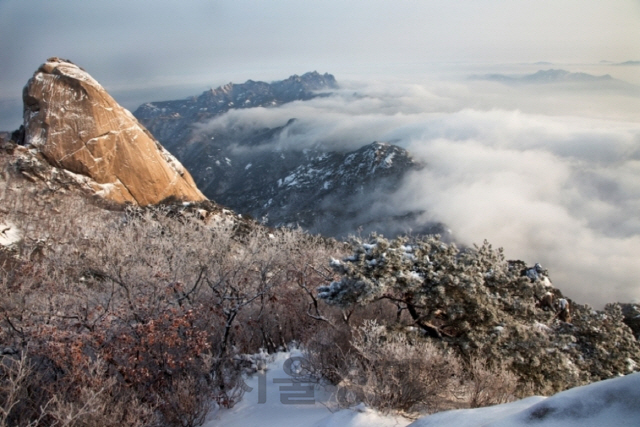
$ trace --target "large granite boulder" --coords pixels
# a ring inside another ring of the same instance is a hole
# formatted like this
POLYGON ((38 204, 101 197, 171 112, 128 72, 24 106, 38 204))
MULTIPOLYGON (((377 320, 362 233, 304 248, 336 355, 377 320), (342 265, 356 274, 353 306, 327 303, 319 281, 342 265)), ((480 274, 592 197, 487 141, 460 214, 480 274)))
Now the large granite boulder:
POLYGON ((24 144, 38 149, 51 165, 91 178, 94 190, 104 197, 117 202, 130 202, 141 205, 155 204, 169 197, 186 201, 196 201, 205 200, 188 171, 166 150, 151 135, 133 116, 130 112, 122 107, 106 92, 104 88, 85 71, 69 61, 51 57, 39 68, 28 82, 23 91, 24 111, 24 144))

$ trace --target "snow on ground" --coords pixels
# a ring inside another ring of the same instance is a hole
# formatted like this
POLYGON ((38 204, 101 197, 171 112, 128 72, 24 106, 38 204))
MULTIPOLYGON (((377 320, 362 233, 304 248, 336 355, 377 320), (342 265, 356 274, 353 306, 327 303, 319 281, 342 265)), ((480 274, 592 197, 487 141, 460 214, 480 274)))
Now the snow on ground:
POLYGON ((640 372, 564 391, 548 398, 537 396, 506 404, 484 408, 448 411, 426 416, 412 423, 404 417, 382 415, 363 405, 348 409, 340 409, 336 403, 335 387, 313 387, 309 382, 294 383, 296 361, 302 359, 299 352, 277 353, 265 373, 254 375, 246 379, 246 392, 243 400, 233 408, 216 410, 210 414, 204 427, 230 426, 253 427, 275 426, 284 427, 385 427, 389 426, 430 427, 603 427, 640 427, 640 372))
POLYGON ((363 405, 348 409, 339 409, 335 396, 335 387, 322 387, 302 382, 294 383, 295 376, 287 373, 294 373, 296 360, 302 356, 296 351, 289 353, 278 353, 264 374, 255 374, 245 380, 247 391, 242 400, 231 409, 220 409, 210 414, 204 427, 232 426, 245 427, 263 427, 267 426, 292 427, 365 427, 373 426, 388 427, 402 427, 409 424, 411 420, 398 416, 384 416, 363 405))
POLYGON ((519 401, 497 406, 470 410, 460 410, 444 412, 425 417, 414 422, 410 427, 522 427, 526 426, 547 427, 640 427, 640 373, 636 373, 575 388, 557 394, 548 398, 532 397, 519 401))
POLYGON ((451 426, 460 427, 465 427, 488 426, 493 422, 523 411, 535 404, 546 399, 540 396, 534 396, 521 400, 506 404, 482 408, 472 409, 455 410, 443 412, 424 417, 411 424, 410 426, 417 427, 447 427, 451 426))
POLYGON ((0 222, 0 245, 7 247, 20 241, 22 237, 20 232, 14 224, 10 222, 6 221, 4 222, 0 222))

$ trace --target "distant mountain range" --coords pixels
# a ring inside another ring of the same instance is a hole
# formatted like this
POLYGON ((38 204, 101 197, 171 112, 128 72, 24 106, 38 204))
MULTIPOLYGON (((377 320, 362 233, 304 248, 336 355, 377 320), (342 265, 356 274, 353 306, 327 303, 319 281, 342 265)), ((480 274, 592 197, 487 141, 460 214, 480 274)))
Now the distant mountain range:
POLYGON ((320 96, 328 96, 338 85, 333 75, 314 72, 271 83, 248 81, 242 84, 230 84, 205 92, 199 96, 182 100, 146 103, 133 113, 147 128, 191 173, 201 191, 209 198, 242 214, 248 214, 273 226, 298 224, 310 231, 332 236, 341 237, 358 232, 376 231, 391 234, 406 232, 443 233, 446 229, 438 223, 419 228, 416 219, 421 212, 397 212, 384 201, 398 187, 407 173, 420 168, 407 151, 390 143, 374 142, 355 150, 331 150, 321 146, 281 149, 276 142, 287 132, 295 132, 297 121, 292 117, 278 126, 266 128, 249 123, 244 123, 207 130, 206 122, 231 110, 260 107, 275 108, 291 101, 307 101, 320 96))
POLYGON ((639 90, 638 86, 626 82, 615 78, 608 74, 602 75, 594 75, 582 72, 572 72, 561 69, 549 69, 547 70, 540 70, 532 74, 520 75, 496 74, 472 75, 469 79, 492 81, 510 85, 532 85, 555 84, 593 85, 598 88, 604 88, 628 90, 639 90))
POLYGON ((640 61, 630 60, 628 61, 627 61, 619 63, 614 63, 611 65, 622 66, 636 66, 640 65, 640 61))

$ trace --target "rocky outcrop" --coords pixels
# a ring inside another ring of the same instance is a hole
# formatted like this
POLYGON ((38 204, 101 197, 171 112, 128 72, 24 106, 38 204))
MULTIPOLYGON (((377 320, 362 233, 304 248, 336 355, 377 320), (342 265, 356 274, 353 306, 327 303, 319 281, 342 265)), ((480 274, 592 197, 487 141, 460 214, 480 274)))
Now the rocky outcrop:
POLYGON ((300 226, 314 233, 338 237, 345 237, 359 229, 364 233, 376 231, 394 235, 412 229, 418 232, 445 233, 444 229, 436 224, 431 224, 418 230, 412 214, 395 210, 385 201, 400 185, 406 173, 422 168, 404 148, 385 142, 374 142, 356 150, 345 152, 316 149, 264 152, 255 155, 228 153, 229 162, 220 162, 213 171, 224 178, 219 182, 212 180, 203 191, 216 189, 214 197, 217 202, 233 207, 235 211, 247 213, 273 226, 300 226))
POLYGON ((119 202, 130 202, 141 205, 154 204, 168 198, 190 201, 205 200, 204 196, 198 189, 188 171, 166 150, 155 139, 127 110, 122 107, 85 71, 69 61, 51 57, 36 72, 23 90, 24 112, 24 144, 36 148, 52 165, 89 178, 93 189, 107 199, 119 202))

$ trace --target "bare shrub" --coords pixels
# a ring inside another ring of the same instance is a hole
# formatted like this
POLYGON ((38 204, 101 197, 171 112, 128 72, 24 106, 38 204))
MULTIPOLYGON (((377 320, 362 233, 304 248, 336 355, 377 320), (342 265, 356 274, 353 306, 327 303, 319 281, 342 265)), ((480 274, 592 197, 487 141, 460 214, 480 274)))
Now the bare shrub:
MULTIPOLYGON (((4 346, 16 349, 29 347, 33 368, 26 375, 30 398, 11 403, 17 392, 7 394, 6 409, 16 408, 10 425, 131 426, 160 424, 186 426, 200 424, 221 386, 210 380, 211 358, 206 358, 221 322, 215 315, 196 317, 191 310, 203 305, 190 299, 202 283, 203 260, 207 254, 202 248, 203 234, 195 222, 170 220, 159 213, 137 218, 126 213, 101 211, 70 195, 63 199, 35 197, 31 192, 7 192, 15 222, 25 236, 18 249, 0 268, 2 326, 0 334, 4 346), (184 240, 176 239, 181 232, 184 240)), ((12 386, 12 379, 4 375, 0 380, 0 388, 9 390, 12 386)))
POLYGON ((342 399, 342 404, 352 404, 361 401, 382 411, 399 410, 407 412, 425 408, 430 412, 436 412, 444 402, 451 398, 453 389, 461 378, 462 366, 457 357, 448 351, 441 349, 417 336, 412 341, 404 334, 388 331, 374 321, 367 321, 355 331, 351 343, 353 350, 344 354, 345 358, 344 370, 341 374, 338 396, 342 399))
MULTIPOLYGON (((141 404, 137 398, 119 387, 114 377, 106 380, 100 389, 84 386, 71 395, 59 392, 53 395, 46 408, 46 421, 45 425, 71 427, 115 427, 124 425, 138 427, 149 425, 154 416, 152 408, 147 405, 141 404), (69 399, 73 395, 75 399, 69 399)), ((33 422, 29 425, 40 425, 33 422)))
MULTIPOLYGON (((10 425, 62 425, 75 426, 144 425, 193 426, 201 424, 212 403, 232 407, 242 396, 237 353, 256 353, 261 347, 274 351, 296 341, 301 344, 311 339, 317 330, 332 329, 346 317, 338 308, 319 306, 314 290, 332 274, 325 266, 328 259, 340 252, 340 244, 296 230, 272 230, 239 222, 234 214, 218 218, 208 215, 208 223, 179 204, 106 211, 69 191, 62 195, 49 188, 0 182, 3 213, 21 231, 23 238, 11 252, 3 251, 0 261, 0 343, 15 353, 28 348, 33 368, 24 375, 31 401, 20 399, 14 404, 10 393, 6 395, 4 408, 20 415, 10 425)), ((10 390, 11 382, 7 376, 0 378, 1 390, 10 390)))
POLYGON ((322 379, 327 380, 333 384, 339 384, 346 376, 353 358, 351 353, 355 351, 352 347, 350 329, 344 326, 338 327, 329 327, 325 325, 321 325, 314 335, 305 343, 304 358, 309 361, 309 367, 311 374, 318 380, 322 379))
POLYGON ((491 368, 487 361, 475 358, 471 361, 468 368, 469 382, 469 395, 468 399, 470 407, 474 408, 488 406, 505 403, 515 400, 517 391, 519 387, 517 375, 510 371, 507 366, 500 364, 491 368))
POLYGON ((211 389, 203 377, 195 375, 187 375, 178 379, 173 386, 171 391, 163 394, 162 408, 164 418, 169 425, 185 427, 192 427, 199 426, 203 424, 213 402, 211 389))
POLYGON ((311 236, 298 229, 280 229, 270 235, 268 244, 261 243, 262 250, 273 253, 274 266, 278 264, 277 275, 269 272, 273 284, 265 295, 260 297, 253 305, 240 316, 239 322, 245 326, 242 330, 242 337, 248 341, 244 341, 244 348, 249 349, 264 348, 270 352, 288 348, 290 343, 305 343, 313 339, 317 332, 333 325, 340 317, 340 311, 326 305, 316 298, 316 288, 327 280, 327 275, 332 273, 325 267, 326 260, 340 250, 335 241, 327 240, 317 236, 311 236))
POLYGON ((4 357, 0 360, 0 426, 5 427, 16 424, 18 414, 23 408, 26 401, 29 397, 28 392, 29 380, 32 373, 32 369, 26 356, 26 354, 22 354, 20 358, 4 357))
POLYGON ((2 357, 0 381, 0 426, 23 426, 112 427, 124 425, 135 427, 141 427, 149 424, 154 417, 151 408, 140 403, 137 398, 119 384, 115 378, 107 378, 100 374, 104 369, 104 364, 94 361, 78 380, 83 384, 74 384, 65 376, 59 381, 55 381, 52 376, 64 374, 54 365, 39 357, 29 356, 25 352, 19 357, 2 357))

